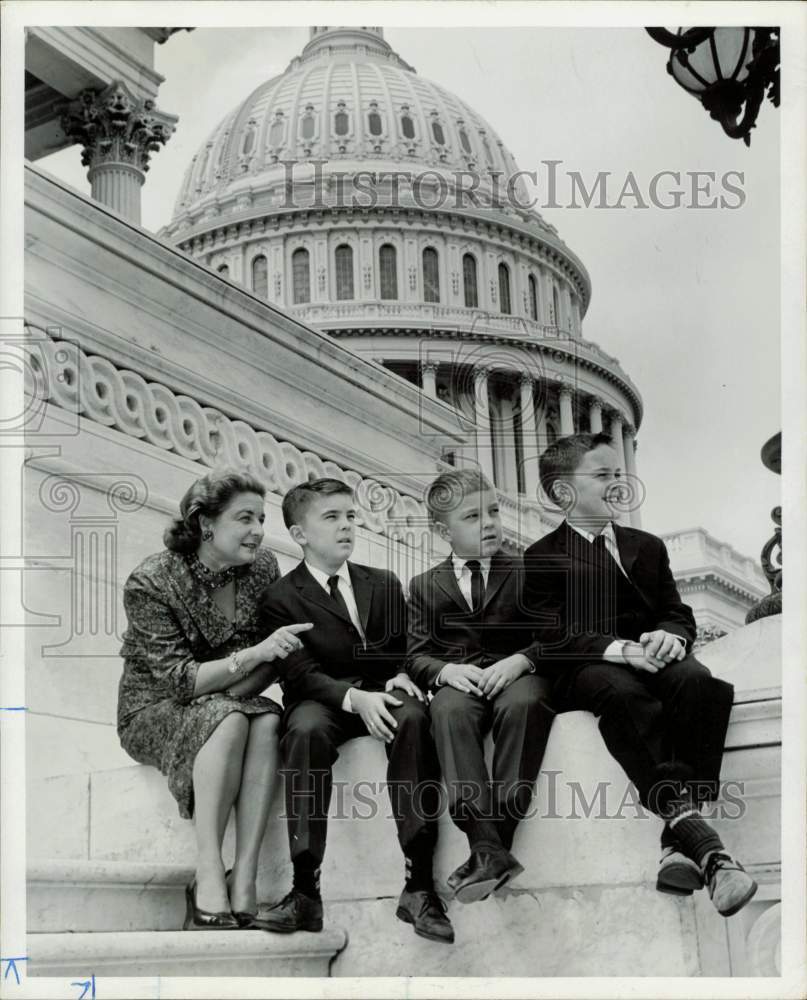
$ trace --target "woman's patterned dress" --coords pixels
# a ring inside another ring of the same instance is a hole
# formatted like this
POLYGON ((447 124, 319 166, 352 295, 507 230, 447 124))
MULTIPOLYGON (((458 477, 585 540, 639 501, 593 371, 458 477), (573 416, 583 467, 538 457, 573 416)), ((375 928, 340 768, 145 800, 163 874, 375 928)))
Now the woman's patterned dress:
POLYGON ((165 774, 182 816, 190 819, 194 810, 192 773, 195 757, 222 719, 234 711, 244 714, 281 713, 281 707, 269 698, 261 696, 237 697, 218 692, 194 698, 193 692, 199 663, 222 658, 265 639, 257 620, 258 601, 267 587, 280 576, 276 558, 268 549, 260 548, 253 563, 236 569, 236 618, 231 622, 215 604, 211 584, 194 566, 195 558, 167 550, 146 558, 127 579, 122 597, 129 625, 123 637, 124 672, 119 685, 118 710, 118 734, 124 750, 139 763, 153 765, 165 774))

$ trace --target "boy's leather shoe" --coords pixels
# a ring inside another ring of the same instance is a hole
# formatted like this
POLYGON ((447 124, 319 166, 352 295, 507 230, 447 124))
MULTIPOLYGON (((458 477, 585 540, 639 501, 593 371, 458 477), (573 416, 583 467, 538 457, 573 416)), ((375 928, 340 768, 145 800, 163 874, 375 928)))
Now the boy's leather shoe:
POLYGON ((715 852, 707 857, 704 867, 704 877, 712 902, 721 915, 728 917, 736 913, 752 899, 758 888, 757 884, 746 872, 741 864, 725 853, 715 852))
POLYGON ((321 899, 314 899, 293 888, 280 902, 270 907, 260 914, 258 927, 269 931, 279 933, 291 933, 301 930, 319 933, 323 928, 323 908, 321 899))
POLYGON ((401 894, 395 916, 404 922, 412 924, 416 934, 428 939, 453 944, 454 938, 453 928, 446 914, 446 906, 434 891, 421 890, 410 892, 404 889, 401 894))
POLYGON ((675 847, 669 846, 663 850, 657 876, 656 889, 661 892, 677 895, 690 895, 696 890, 701 889, 704 885, 703 877, 699 866, 675 847))
POLYGON ((485 899, 493 892, 518 875, 525 869, 505 848, 497 850, 474 850, 468 860, 451 874, 447 881, 449 887, 460 902, 468 903, 485 899))

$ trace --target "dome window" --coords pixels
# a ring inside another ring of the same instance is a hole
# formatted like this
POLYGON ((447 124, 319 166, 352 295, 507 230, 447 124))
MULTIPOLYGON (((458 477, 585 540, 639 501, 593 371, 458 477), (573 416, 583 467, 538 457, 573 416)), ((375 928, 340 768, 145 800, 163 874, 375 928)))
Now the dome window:
POLYGON ((334 131, 337 136, 347 136, 349 129, 349 116, 345 111, 339 110, 334 117, 334 131))
POLYGON ((510 275, 509 267, 504 263, 500 263, 498 267, 498 276, 500 307, 500 313, 511 314, 510 275))
POLYGON ((414 121, 407 113, 401 116, 401 128, 404 138, 411 140, 415 138, 415 132, 414 121))
POLYGON ((251 267, 252 277, 252 290, 255 295, 264 299, 268 299, 268 265, 267 258, 263 255, 258 255, 253 259, 251 267))
POLYGON ((376 111, 371 111, 368 116, 368 127, 369 131, 372 136, 382 136, 383 128, 381 115, 376 111))
POLYGON ((436 303, 440 302, 439 271, 439 261, 437 251, 432 247, 424 249, 422 256, 424 291, 424 298, 425 302, 436 303))
POLYGON ((528 278, 528 291, 529 309, 530 319, 538 321, 538 304, 537 283, 534 275, 530 274, 528 278))
POLYGON ((477 266, 475 257, 467 252, 463 257, 464 302, 467 308, 478 308, 477 266))
POLYGON ((269 136, 269 145, 274 148, 278 148, 283 144, 285 132, 285 123, 282 116, 282 112, 279 112, 275 120, 270 127, 269 136))
POLYGON ((313 139, 315 132, 315 123, 313 115, 307 115, 303 117, 301 128, 301 135, 303 139, 308 140, 313 139))
POLYGON ((380 247, 379 255, 380 299, 396 300, 398 296, 397 267, 397 250, 392 244, 385 244, 380 247))
POLYGON ((553 285, 552 294, 553 292, 552 325, 560 328, 560 307, 557 287, 553 285))
POLYGON ((252 125, 244 135, 243 139, 241 152, 243 156, 249 156, 253 150, 255 142, 255 129, 252 125))
POLYGON ((443 128, 439 121, 433 119, 432 124, 432 133, 435 141, 438 145, 443 146, 445 145, 445 136, 443 128))
POLYGON ((337 247, 335 251, 336 295, 337 300, 354 300, 353 251, 349 245, 344 244, 337 247))
POLYGON ((308 250, 299 247, 292 255, 292 296, 293 304, 302 304, 310 302, 311 298, 310 285, 310 266, 309 262, 310 256, 308 250))

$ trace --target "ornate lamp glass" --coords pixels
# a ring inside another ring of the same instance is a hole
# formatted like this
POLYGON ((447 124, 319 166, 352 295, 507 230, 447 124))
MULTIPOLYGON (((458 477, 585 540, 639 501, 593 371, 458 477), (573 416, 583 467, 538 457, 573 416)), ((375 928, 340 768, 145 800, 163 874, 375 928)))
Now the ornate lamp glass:
POLYGON ((741 139, 750 146, 750 135, 766 92, 774 106, 778 106, 779 37, 776 28, 723 26, 685 29, 679 28, 674 32, 661 28, 646 29, 654 40, 671 49, 667 70, 682 88, 699 99, 714 120, 719 121, 728 136, 741 139))

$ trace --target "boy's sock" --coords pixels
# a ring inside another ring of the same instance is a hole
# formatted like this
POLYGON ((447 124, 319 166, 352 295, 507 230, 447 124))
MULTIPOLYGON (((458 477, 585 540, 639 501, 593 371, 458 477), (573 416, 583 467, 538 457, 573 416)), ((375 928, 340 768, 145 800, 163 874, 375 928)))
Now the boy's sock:
POLYGON ((293 888, 310 898, 316 900, 320 900, 320 869, 318 863, 309 856, 303 855, 293 861, 293 888))
POLYGON ((432 838, 428 838, 421 835, 415 838, 407 847, 405 853, 405 888, 407 892, 426 891, 432 891, 434 887, 433 878, 433 863, 434 843, 432 838))
POLYGON ((701 867, 707 855, 712 852, 724 850, 724 846, 716 831, 699 815, 697 807, 689 796, 668 802, 667 819, 667 826, 683 852, 701 867))

